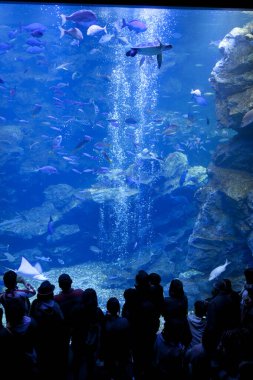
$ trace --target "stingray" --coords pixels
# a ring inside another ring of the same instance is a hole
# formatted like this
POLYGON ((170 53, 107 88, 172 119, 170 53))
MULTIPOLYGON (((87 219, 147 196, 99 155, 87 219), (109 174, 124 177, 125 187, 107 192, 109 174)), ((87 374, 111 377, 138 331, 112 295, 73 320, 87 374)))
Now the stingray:
POLYGON ((16 271, 16 273, 26 277, 28 277, 41 281, 47 280, 47 278, 43 275, 41 265, 38 263, 35 264, 35 266, 32 266, 29 262, 28 260, 23 257, 22 258, 21 263, 19 268, 16 271))

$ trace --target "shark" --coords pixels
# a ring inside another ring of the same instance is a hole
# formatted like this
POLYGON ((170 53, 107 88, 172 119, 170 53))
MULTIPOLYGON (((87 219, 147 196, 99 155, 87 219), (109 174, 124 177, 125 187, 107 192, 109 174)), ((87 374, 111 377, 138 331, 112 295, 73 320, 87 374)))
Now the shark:
POLYGON ((20 266, 19 267, 15 272, 20 275, 31 278, 37 280, 41 281, 48 280, 48 278, 44 275, 40 264, 38 263, 37 262, 34 266, 30 264, 28 260, 24 257, 22 257, 20 266))

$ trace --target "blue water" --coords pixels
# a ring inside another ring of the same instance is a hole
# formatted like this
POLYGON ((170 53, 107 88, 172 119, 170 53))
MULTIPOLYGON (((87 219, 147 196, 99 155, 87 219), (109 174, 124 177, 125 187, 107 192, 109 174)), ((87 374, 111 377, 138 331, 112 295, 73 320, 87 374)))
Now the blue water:
MULTIPOLYGON (((129 277, 134 278, 135 270, 144 267, 150 272, 153 258, 159 256, 163 250, 174 267, 168 269, 168 276, 163 274, 164 284, 186 270, 185 259, 187 251, 187 242, 198 213, 198 207, 193 198, 199 184, 183 188, 185 174, 180 178, 180 186, 171 192, 164 193, 164 175, 162 169, 167 156, 176 151, 186 155, 189 165, 207 167, 218 142, 228 136, 216 128, 215 93, 208 80, 213 67, 220 57, 217 45, 232 28, 244 26, 250 19, 249 15, 238 10, 176 9, 120 7, 14 4, 0 3, 0 10, 0 148, 1 198, 0 219, 0 237, 1 273, 6 267, 17 268, 23 255, 33 264, 39 260, 45 271, 59 268, 63 272, 76 265, 91 261, 108 264, 108 279, 116 277, 110 271, 114 263, 125 269, 129 266, 129 277), (80 9, 92 10, 97 17, 97 25, 107 28, 108 42, 101 41, 104 31, 88 37, 87 27, 68 21, 62 27, 67 30, 77 26, 84 38, 80 41, 67 34, 60 38, 61 14, 69 15, 80 9), (163 52, 162 66, 158 70, 156 57, 146 57, 143 63, 140 55, 128 58, 125 53, 132 47, 154 41, 155 45, 172 43, 173 49, 163 52), (40 51, 28 50, 31 33, 24 28, 32 23, 40 23, 46 28, 37 39, 40 51), (123 17, 128 22, 136 19, 146 23, 147 31, 138 33, 126 27, 121 29, 123 17), (190 93, 199 88, 205 101, 199 104, 190 93), (53 231, 47 232, 50 215, 53 221, 53 231), (58 172, 49 174, 45 166, 53 167, 58 172)), ((168 264, 161 257, 160 269, 168 264)))

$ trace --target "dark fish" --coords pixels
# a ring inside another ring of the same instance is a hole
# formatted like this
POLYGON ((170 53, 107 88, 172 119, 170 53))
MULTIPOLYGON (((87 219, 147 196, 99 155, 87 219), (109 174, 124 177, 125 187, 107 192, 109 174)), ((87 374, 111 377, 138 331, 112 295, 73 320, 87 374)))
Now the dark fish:
POLYGON ((111 123, 119 121, 116 119, 107 119, 107 121, 111 123))
POLYGON ((103 151, 101 152, 106 160, 110 163, 112 162, 112 161, 108 155, 107 152, 103 151))
POLYGON ((43 34, 44 34, 42 30, 36 29, 37 30, 33 30, 31 33, 31 36, 36 37, 38 38, 43 36, 43 34))
POLYGON ((68 16, 68 15, 61 14, 60 16, 62 20, 62 27, 66 22, 67 21, 72 21, 78 23, 80 23, 85 26, 89 26, 96 23, 97 19, 95 13, 89 10, 80 10, 78 11, 77 11, 68 16))
POLYGON ((125 119, 125 123, 130 124, 137 124, 137 122, 134 118, 128 117, 130 118, 125 119))
POLYGON ((206 122, 208 126, 210 123, 210 121, 208 117, 206 117, 206 122))
POLYGON ((92 137, 87 135, 85 135, 83 139, 84 140, 82 140, 75 146, 74 151, 81 149, 84 145, 92 140, 92 137))
POLYGON ((52 235, 54 231, 53 224, 53 219, 51 215, 47 226, 47 230, 48 234, 52 235))

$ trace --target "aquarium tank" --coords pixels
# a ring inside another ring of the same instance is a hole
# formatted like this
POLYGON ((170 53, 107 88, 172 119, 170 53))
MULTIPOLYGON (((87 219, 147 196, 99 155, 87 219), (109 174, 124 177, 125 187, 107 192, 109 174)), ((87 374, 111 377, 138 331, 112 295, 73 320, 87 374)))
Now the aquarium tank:
POLYGON ((166 295, 172 278, 181 278, 191 307, 196 299, 209 297, 214 279, 229 278, 235 290, 240 290, 244 282, 244 269, 253 265, 253 9, 240 9, 163 6, 58 3, 0 2, 0 172, 0 276, 8 269, 16 270, 38 287, 42 278, 47 278, 57 286, 60 273, 67 273, 73 278, 73 287, 94 288, 97 292, 100 305, 104 308, 109 297, 116 296, 123 302, 123 290, 134 286, 136 273, 141 269, 160 274, 166 295))

